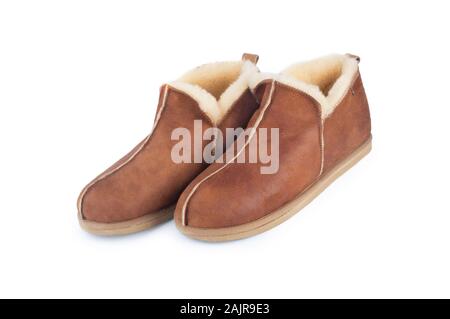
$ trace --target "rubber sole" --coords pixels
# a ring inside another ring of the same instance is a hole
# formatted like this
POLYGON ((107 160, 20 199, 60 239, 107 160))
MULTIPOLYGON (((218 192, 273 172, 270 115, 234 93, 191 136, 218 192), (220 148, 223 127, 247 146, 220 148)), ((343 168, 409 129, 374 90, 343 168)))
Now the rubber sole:
POLYGON ((177 221, 177 228, 185 235, 195 239, 206 241, 228 241, 241 239, 256 235, 266 231, 280 224, 297 213, 308 204, 335 180, 358 162, 371 151, 372 143, 370 137, 364 144, 357 149, 348 157, 326 174, 325 174, 316 182, 304 192, 293 200, 277 210, 257 220, 244 224, 236 226, 221 228, 198 228, 180 225, 177 221))
POLYGON ((141 217, 126 221, 114 223, 102 223, 90 221, 83 218, 79 212, 78 216, 79 222, 82 229, 92 234, 106 236, 125 235, 142 231, 150 228, 169 220, 173 217, 175 206, 171 206, 158 212, 146 215, 141 217))

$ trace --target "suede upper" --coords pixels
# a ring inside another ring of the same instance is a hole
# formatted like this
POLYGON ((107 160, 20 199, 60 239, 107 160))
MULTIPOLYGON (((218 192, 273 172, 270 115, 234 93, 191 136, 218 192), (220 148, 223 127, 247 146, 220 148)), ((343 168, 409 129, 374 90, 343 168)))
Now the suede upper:
MULTIPOLYGON (((261 162, 254 163, 218 162, 212 164, 204 171, 188 186, 179 199, 175 213, 175 219, 180 228, 186 226, 197 228, 223 228, 242 225, 259 219, 275 211, 299 196, 331 169, 371 137, 370 116, 366 97, 358 70, 342 91, 343 95, 327 116, 323 116, 323 107, 319 101, 298 86, 278 80, 276 76, 271 79, 264 79, 255 86, 256 97, 261 101, 260 106, 249 122, 248 127, 267 128, 279 128, 279 170, 274 174, 261 174, 261 162)), ((248 157, 249 143, 242 150, 248 157)), ((237 150, 237 145, 232 145, 227 151, 237 150)))
MULTIPOLYGON (((81 218, 90 221, 101 223, 115 223, 135 219, 142 216, 155 213, 176 203, 180 194, 191 181, 209 165, 205 162, 195 163, 194 158, 195 148, 200 148, 200 153, 209 141, 204 140, 198 145, 193 142, 194 120, 202 120, 202 133, 209 128, 219 125, 220 129, 244 127, 257 107, 257 102, 245 81, 245 77, 241 75, 230 87, 234 84, 233 91, 229 90, 225 99, 228 104, 226 109, 209 109, 220 106, 205 104, 200 95, 208 96, 208 92, 203 88, 188 83, 180 88, 176 85, 164 85, 161 89, 154 126, 152 133, 136 146, 133 150, 96 178, 83 189, 78 201, 78 208, 81 218), (175 163, 171 157, 172 148, 178 142, 171 139, 172 131, 177 128, 183 128, 188 130, 191 134, 193 148, 191 156, 191 163, 175 163)), ((203 79, 205 85, 209 85, 209 81, 221 81, 223 65, 214 79, 214 74, 208 74, 211 80, 203 79)), ((225 66, 244 65, 249 62, 236 63, 224 63, 225 66)), ((213 100, 212 95, 206 101, 213 100)))

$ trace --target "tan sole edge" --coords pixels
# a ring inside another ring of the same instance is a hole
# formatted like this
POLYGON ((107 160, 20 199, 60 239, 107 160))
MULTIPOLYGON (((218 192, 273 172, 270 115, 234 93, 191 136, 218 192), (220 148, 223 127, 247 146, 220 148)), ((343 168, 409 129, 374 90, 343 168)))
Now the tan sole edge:
POLYGON ((365 143, 356 150, 346 159, 340 163, 328 173, 323 176, 305 192, 300 195, 296 198, 279 209, 257 220, 241 225, 229 227, 212 229, 208 228, 198 228, 187 226, 182 226, 177 221, 177 228, 184 234, 192 238, 205 241, 228 241, 242 239, 264 232, 282 223, 297 213, 308 204, 335 180, 353 166, 371 151, 372 143, 370 137, 365 143))
POLYGON ((142 231, 150 228, 169 220, 173 217, 175 206, 171 206, 158 212, 146 215, 141 217, 126 221, 114 223, 100 223, 86 220, 78 213, 79 222, 82 229, 92 234, 106 236, 110 236, 125 235, 142 231))

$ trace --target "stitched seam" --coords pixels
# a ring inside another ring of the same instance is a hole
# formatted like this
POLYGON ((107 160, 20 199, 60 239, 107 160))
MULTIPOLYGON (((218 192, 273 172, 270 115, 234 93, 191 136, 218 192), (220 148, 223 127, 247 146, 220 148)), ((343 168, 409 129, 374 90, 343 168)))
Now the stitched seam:
POLYGON ((275 87, 275 80, 272 80, 271 85, 270 93, 266 104, 263 108, 260 114, 257 119, 257 120, 250 133, 247 142, 243 146, 231 160, 201 180, 193 187, 191 191, 188 195, 183 205, 181 213, 182 223, 183 226, 186 226, 186 212, 187 206, 191 198, 200 185, 211 177, 213 176, 227 167, 243 152, 253 138, 255 134, 256 130, 260 124, 265 114, 265 112, 271 103, 273 94, 275 87))
POLYGON ((316 99, 305 92, 301 91, 283 83, 278 83, 286 89, 292 92, 298 93, 301 95, 308 97, 313 100, 315 106, 319 116, 319 130, 320 150, 321 164, 318 176, 314 182, 316 182, 321 176, 323 174, 325 157, 324 151, 325 147, 324 134, 324 124, 325 118, 322 117, 322 109, 321 105, 316 99))
POLYGON ((206 120, 211 126, 216 127, 217 125, 217 123, 212 119, 200 108, 199 104, 196 100, 192 98, 192 96, 185 92, 169 85, 171 89, 172 90, 189 98, 190 99, 194 100, 198 109, 198 110, 204 118, 204 119, 201 120, 206 120))
POLYGON ((316 99, 305 92, 294 88, 284 83, 279 83, 287 89, 291 91, 296 92, 309 97, 313 100, 318 108, 319 113, 320 117, 320 138, 321 160, 321 164, 319 173, 316 182, 322 175, 324 170, 325 154, 324 126, 325 120, 331 116, 336 108, 341 104, 344 99, 348 94, 349 90, 353 87, 356 81, 361 75, 358 69, 353 78, 348 88, 345 92, 341 98, 333 107, 333 111, 324 118, 322 116, 322 108, 320 103, 316 99))
POLYGON ((237 104, 240 100, 245 94, 248 91, 250 91, 250 93, 255 99, 256 101, 256 97, 253 94, 251 90, 247 87, 239 96, 232 104, 228 110, 224 113, 222 119, 216 123, 216 127, 220 125, 225 119, 231 111, 235 108, 237 104))
POLYGON ((348 88, 345 93, 339 101, 333 108, 333 111, 326 116, 326 117, 322 119, 321 128, 321 134, 323 151, 322 158, 321 173, 319 177, 322 175, 324 167, 325 156, 324 155, 325 144, 324 137, 324 129, 325 121, 333 115, 335 110, 340 106, 349 92, 353 87, 357 79, 361 77, 360 73, 358 69, 348 88))
POLYGON ((350 91, 354 85, 356 81, 360 76, 359 67, 356 73, 355 71, 355 74, 349 86, 345 92, 337 102, 332 106, 333 110, 325 117, 325 119, 329 117, 333 114, 335 110, 343 101, 350 91))
POLYGON ((325 156, 325 150, 324 131, 324 119, 321 118, 320 121, 320 144, 321 160, 321 164, 319 174, 317 179, 319 179, 323 173, 324 168, 325 156))
POLYGON ((156 127, 159 122, 162 112, 166 106, 166 102, 168 91, 168 85, 165 85, 163 98, 161 107, 157 114, 156 119, 153 126, 152 131, 147 137, 140 147, 123 163, 109 172, 103 174, 96 178, 92 181, 83 189, 82 193, 79 198, 78 205, 78 210, 82 218, 83 217, 82 210, 82 205, 84 198, 86 194, 95 184, 109 176, 110 176, 130 162, 138 155, 148 143, 154 132, 156 127))

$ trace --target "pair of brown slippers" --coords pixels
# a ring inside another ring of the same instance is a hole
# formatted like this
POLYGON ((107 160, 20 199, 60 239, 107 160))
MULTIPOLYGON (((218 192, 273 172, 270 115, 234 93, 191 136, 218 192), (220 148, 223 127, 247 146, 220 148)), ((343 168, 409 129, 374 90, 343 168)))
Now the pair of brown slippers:
POLYGON ((234 240, 258 234, 279 224, 298 212, 333 181, 371 151, 371 124, 368 104, 358 67, 359 58, 353 55, 332 55, 293 65, 278 74, 260 73, 256 66, 258 56, 245 53, 241 61, 211 63, 193 69, 176 81, 162 85, 152 132, 126 155, 87 185, 78 198, 78 217, 82 228, 91 233, 102 235, 124 235, 150 228, 174 217, 176 225, 181 232, 193 238, 210 241, 234 240))

